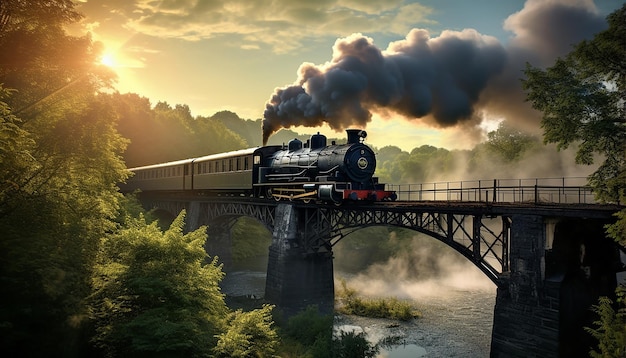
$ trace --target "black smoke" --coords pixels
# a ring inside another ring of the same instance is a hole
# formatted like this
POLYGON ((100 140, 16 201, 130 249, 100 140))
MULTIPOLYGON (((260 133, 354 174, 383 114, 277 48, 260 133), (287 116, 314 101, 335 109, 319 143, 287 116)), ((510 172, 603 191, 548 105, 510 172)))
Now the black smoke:
POLYGON ((475 125, 478 111, 520 122, 539 128, 540 115, 526 103, 520 80, 527 61, 536 66, 549 66, 557 57, 567 54, 575 44, 606 28, 606 21, 599 15, 590 1, 558 0, 554 1, 528 0, 522 9, 505 20, 504 25, 513 35, 508 45, 502 45, 493 37, 481 35, 474 30, 445 31, 433 39, 426 30, 412 29, 404 40, 391 43, 385 52, 376 47, 370 38, 357 34, 335 41, 332 60, 322 65, 305 63, 300 66, 298 79, 294 85, 277 89, 266 105, 263 124, 263 142, 276 130, 293 126, 318 126, 326 123, 337 131, 351 126, 366 127, 372 116, 372 112, 398 114, 409 119, 418 119, 436 127, 448 127, 464 123, 475 125))
POLYGON ((353 125, 364 127, 371 119, 372 111, 379 109, 392 111, 409 118, 420 118, 431 114, 434 126, 447 127, 471 118, 480 94, 490 79, 501 71, 505 63, 506 54, 504 49, 495 39, 483 36, 472 30, 460 32, 445 32, 437 38, 431 39, 425 30, 413 29, 404 40, 392 43, 385 52, 375 46, 370 38, 357 34, 335 41, 332 61, 320 66, 305 63, 300 66, 298 82, 294 85, 277 89, 266 106, 263 124, 264 142, 276 130, 297 125, 316 126, 326 123, 337 131, 353 125))
POLYGON ((527 131, 540 132, 541 114, 532 108, 529 102, 525 101, 526 95, 520 85, 526 63, 536 67, 545 68, 554 64, 555 60, 568 54, 580 40, 590 39, 597 33, 607 28, 607 23, 604 16, 599 15, 591 1, 574 1, 570 0, 552 1, 535 0, 527 2, 522 10, 508 17, 503 26, 514 35, 506 46, 507 55, 507 63, 501 74, 492 81, 481 97, 480 108, 500 117, 508 119, 511 124, 527 131))

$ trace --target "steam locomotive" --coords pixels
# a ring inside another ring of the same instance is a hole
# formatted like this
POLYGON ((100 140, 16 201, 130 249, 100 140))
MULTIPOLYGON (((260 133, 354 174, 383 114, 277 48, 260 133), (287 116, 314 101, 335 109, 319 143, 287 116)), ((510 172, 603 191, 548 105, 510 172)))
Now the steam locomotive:
POLYGON ((373 176, 376 166, 376 157, 371 148, 363 144, 367 132, 357 129, 347 129, 347 144, 327 143, 327 138, 319 133, 314 135, 305 143, 297 139, 293 139, 285 146, 265 146, 128 169, 135 174, 119 187, 123 193, 138 190, 145 192, 175 192, 186 191, 208 195, 223 195, 252 196, 277 200, 316 200, 340 204, 345 201, 354 201, 367 200, 372 201, 397 200, 396 192, 385 190, 385 184, 378 184, 378 178, 373 176))

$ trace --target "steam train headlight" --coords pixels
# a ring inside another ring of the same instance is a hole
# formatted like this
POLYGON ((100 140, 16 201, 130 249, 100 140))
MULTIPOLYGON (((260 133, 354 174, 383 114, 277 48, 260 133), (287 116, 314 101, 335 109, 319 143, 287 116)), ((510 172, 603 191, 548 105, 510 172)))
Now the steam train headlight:
POLYGON ((359 169, 364 170, 368 167, 368 161, 366 158, 362 157, 360 157, 357 162, 357 165, 359 169))

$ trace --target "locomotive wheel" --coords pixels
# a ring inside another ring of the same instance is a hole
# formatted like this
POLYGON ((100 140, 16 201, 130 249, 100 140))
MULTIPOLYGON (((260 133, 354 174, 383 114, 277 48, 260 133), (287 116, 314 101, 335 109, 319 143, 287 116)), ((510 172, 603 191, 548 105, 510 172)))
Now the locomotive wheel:
POLYGON ((275 201, 280 201, 281 199, 282 198, 273 195, 273 193, 272 188, 268 188, 266 191, 266 196, 269 198, 274 198, 275 201))

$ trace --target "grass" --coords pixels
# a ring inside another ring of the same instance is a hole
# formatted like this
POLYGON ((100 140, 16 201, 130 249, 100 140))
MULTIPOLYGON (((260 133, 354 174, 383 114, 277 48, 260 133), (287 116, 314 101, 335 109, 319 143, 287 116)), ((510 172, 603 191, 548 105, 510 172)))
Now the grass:
POLYGON ((421 316, 421 313, 414 308, 409 302, 393 298, 364 298, 357 296, 356 290, 349 288, 344 280, 341 280, 342 290, 338 292, 338 298, 343 302, 337 310, 341 313, 351 315, 355 315, 373 318, 382 318, 395 319, 404 321, 408 321, 421 316))

